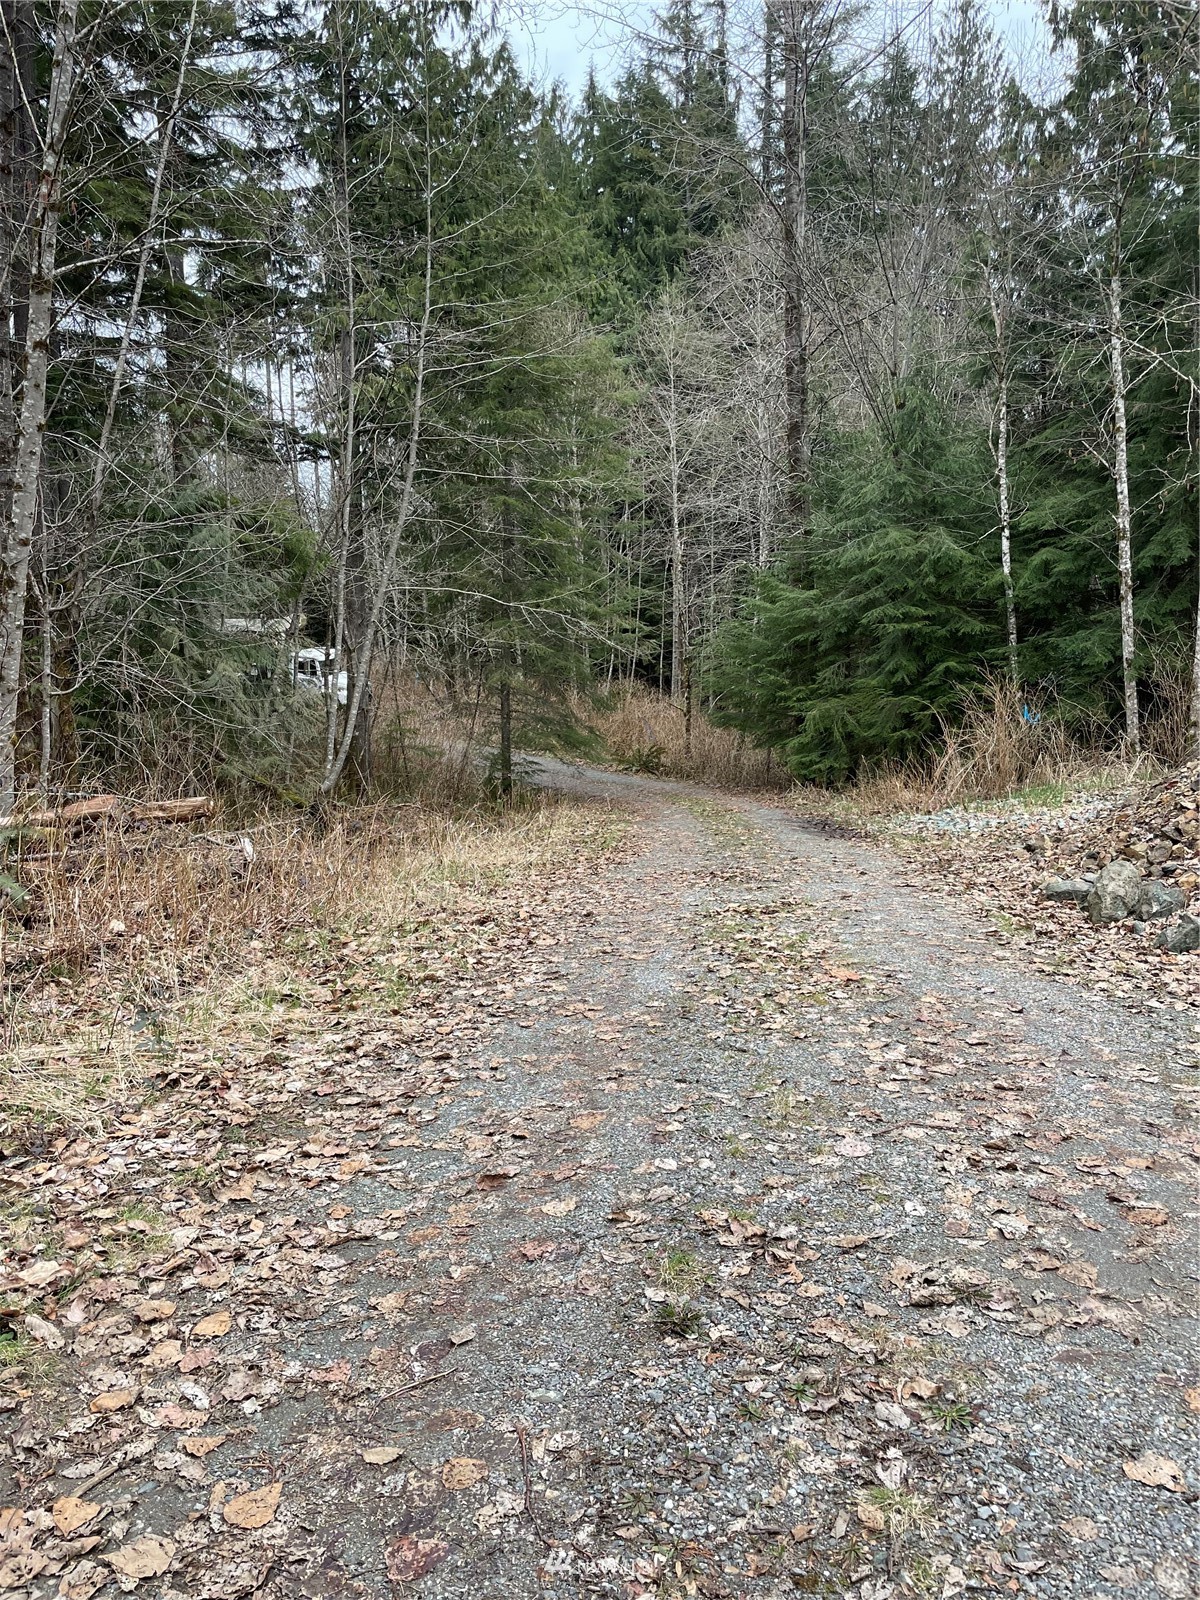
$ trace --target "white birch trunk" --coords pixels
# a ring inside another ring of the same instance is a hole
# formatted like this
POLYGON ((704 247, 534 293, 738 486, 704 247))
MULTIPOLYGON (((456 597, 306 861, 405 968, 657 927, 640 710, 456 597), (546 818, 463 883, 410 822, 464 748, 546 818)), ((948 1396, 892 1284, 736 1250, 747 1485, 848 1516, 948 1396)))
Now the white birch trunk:
POLYGON ((682 530, 680 469, 677 426, 678 416, 672 369, 671 382, 671 423, 669 430, 671 553, 672 628, 671 699, 682 704, 687 653, 686 638, 686 604, 683 535, 682 530))
POLYGON ((1005 598, 1010 675, 1014 684, 1019 682, 1017 623, 1012 568, 1011 535, 1011 518, 1008 467, 1008 439, 1009 411, 1007 374, 1001 374, 997 403, 997 439, 996 450, 1002 574, 1005 598))
POLYGON ((1122 285, 1119 271, 1114 271, 1110 286, 1110 351, 1113 394, 1113 468, 1116 496, 1116 520, 1120 610, 1120 632, 1127 747, 1134 756, 1140 754, 1140 725, 1138 689, 1134 666, 1135 645, 1130 497, 1129 493, 1126 406, 1125 344, 1122 322, 1122 285))
POLYGON ((58 17, 37 188, 33 203, 29 247, 29 308, 20 414, 17 429, 13 496, 0 541, 0 814, 10 815, 16 800, 16 730, 29 569, 37 514, 53 312, 54 278, 62 161, 75 78, 78 0, 63 0, 58 17))

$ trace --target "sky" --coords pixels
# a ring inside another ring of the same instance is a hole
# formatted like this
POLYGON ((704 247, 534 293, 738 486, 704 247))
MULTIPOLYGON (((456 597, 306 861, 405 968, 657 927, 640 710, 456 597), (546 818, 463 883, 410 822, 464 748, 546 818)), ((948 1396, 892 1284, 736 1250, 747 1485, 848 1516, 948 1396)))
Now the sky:
MULTIPOLYGON (((585 5, 574 5, 568 0, 502 0, 501 8, 507 33, 524 64, 541 83, 559 82, 576 94, 585 83, 590 63, 594 62, 598 78, 605 82, 615 76, 632 41, 651 24, 655 12, 666 2, 655 4, 650 0, 591 0, 585 5)), ((1046 33, 1039 0, 985 0, 997 31, 1016 64, 1037 50, 1046 33)))

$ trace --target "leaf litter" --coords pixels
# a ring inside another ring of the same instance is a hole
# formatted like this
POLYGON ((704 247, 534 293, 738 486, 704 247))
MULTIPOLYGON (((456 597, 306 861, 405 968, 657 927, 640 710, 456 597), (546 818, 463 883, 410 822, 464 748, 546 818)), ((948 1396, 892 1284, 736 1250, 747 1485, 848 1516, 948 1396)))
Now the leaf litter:
POLYGON ((632 792, 639 854, 490 891, 468 932, 447 924, 447 947, 471 952, 385 1019, 366 934, 324 987, 255 1040, 241 1029, 159 1075, 147 1100, 14 1159, 19 1196, 40 1227, 14 1233, 3 1296, 64 1336, 54 1370, 12 1364, 0 1392, 12 1433, 10 1510, 0 1513, 0 1592, 89 1596, 109 1582, 183 1596, 306 1593, 479 1592, 486 1571, 504 1594, 775 1595, 779 1586, 862 1596, 995 1591, 1075 1593, 1073 1547, 1168 1593, 1188 1555, 1172 1506, 1189 1502, 1182 1421, 1192 1410, 1178 1361, 1184 1180, 1197 1148, 1153 1070, 1129 1077, 1129 1036, 1046 1019, 1027 984, 1011 999, 991 958, 928 911, 908 918, 908 968, 854 907, 889 905, 879 860, 864 850, 796 843, 778 815, 743 806, 738 828, 717 828, 645 784, 632 792), (1154 1493, 1169 1515, 1151 1530, 1132 1497, 1154 1493))

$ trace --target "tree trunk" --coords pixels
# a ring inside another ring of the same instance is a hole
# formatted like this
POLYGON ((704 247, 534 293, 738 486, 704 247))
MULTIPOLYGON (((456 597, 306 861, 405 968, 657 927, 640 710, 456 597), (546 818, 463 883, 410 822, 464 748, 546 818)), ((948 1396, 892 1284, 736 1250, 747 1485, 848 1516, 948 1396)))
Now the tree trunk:
POLYGON ((426 191, 426 225, 422 315, 418 330, 412 408, 401 497, 377 576, 376 590, 364 622, 358 649, 359 666, 349 690, 349 703, 340 739, 328 754, 319 793, 327 797, 336 788, 354 745, 359 718, 366 713, 367 688, 379 626, 396 567, 400 544, 407 531, 413 507, 415 476, 420 448, 423 443, 423 413, 429 342, 433 311, 433 263, 434 247, 431 190, 426 191))
POLYGON ((1110 286, 1110 349, 1113 396, 1113 470, 1116 494, 1116 520, 1120 607, 1120 627, 1126 742, 1134 757, 1140 753, 1140 723, 1138 689, 1134 663, 1135 643, 1130 496, 1129 492, 1126 405, 1125 343, 1122 319, 1122 285, 1119 271, 1114 270, 1110 286))
POLYGON ((786 454, 790 512, 794 532, 803 540, 810 522, 811 424, 809 394, 809 348, 811 317, 805 288, 805 259, 808 219, 807 112, 809 62, 803 15, 808 0, 786 0, 782 7, 781 42, 784 72, 783 139, 784 179, 783 265, 784 283, 784 358, 786 406, 786 454))
POLYGON ((759 158, 761 187, 764 195, 770 195, 774 177, 774 157, 776 130, 775 121, 775 81, 776 17, 770 0, 763 6, 763 79, 759 134, 759 158))
POLYGON ((683 542, 676 484, 673 479, 671 513, 671 578, 672 626, 671 696, 678 704, 682 700, 688 655, 687 640, 687 613, 683 542))
POLYGON ((673 701, 678 704, 682 702, 688 649, 685 558, 682 519, 682 467, 679 444, 681 421, 679 399, 676 386, 677 351, 672 347, 669 366, 667 419, 671 545, 670 549, 672 636, 670 693, 673 701))
POLYGON ((684 731, 683 754, 685 761, 690 761, 693 747, 694 699, 692 663, 689 655, 684 668, 684 731))
POLYGON ((29 306, 20 412, 17 433, 12 495, 0 540, 0 812, 11 813, 15 801, 16 773, 15 740, 30 559, 35 528, 46 413, 47 382, 54 301, 54 277, 62 160, 75 78, 78 0, 63 0, 57 23, 39 171, 29 237, 29 306))
POLYGON ((33 68, 33 0, 0 0, 0 25, 3 31, 0 46, 0 306, 8 308, 0 318, 0 516, 7 517, 11 508, 15 467, 18 407, 22 380, 28 307, 28 265, 26 244, 30 193, 33 183, 31 168, 34 137, 30 112, 36 93, 33 68))
POLYGON ((148 268, 153 249, 162 242, 155 233, 164 184, 190 63, 198 0, 192 0, 184 43, 181 51, 173 99, 159 126, 159 149, 142 245, 97 447, 90 494, 92 527, 98 526, 103 488, 110 465, 109 444, 116 419, 120 395, 141 305, 148 268))
POLYGON ((1010 677, 1015 686, 1019 681, 1018 642, 1011 548, 1011 518, 1008 467, 1009 400, 1007 374, 1001 374, 997 403, 997 437, 996 450, 1002 574, 1005 598, 1010 677))
POLYGON ((502 798, 506 801, 510 800, 513 792, 512 732, 512 715, 511 684, 506 676, 499 686, 499 785, 502 798))

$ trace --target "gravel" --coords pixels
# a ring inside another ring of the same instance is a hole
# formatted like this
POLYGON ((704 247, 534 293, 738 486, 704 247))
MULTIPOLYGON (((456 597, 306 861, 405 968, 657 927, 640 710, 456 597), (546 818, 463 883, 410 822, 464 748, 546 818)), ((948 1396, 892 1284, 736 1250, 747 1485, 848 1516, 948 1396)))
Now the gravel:
MULTIPOLYGON (((477 1600, 694 1595, 761 1600, 811 1593, 869 1600, 982 1592, 1066 1598, 1194 1593, 1195 1403, 1185 1308, 1196 1276, 1186 1181, 1196 1142, 1188 1117, 1183 1019, 1143 1015, 995 959, 982 929, 939 897, 911 887, 897 900, 897 861, 876 844, 826 838, 783 810, 671 783, 545 765, 546 779, 630 808, 636 848, 596 879, 588 919, 544 931, 547 952, 506 984, 529 1001, 521 1023, 497 1019, 433 1121, 412 1137, 386 1181, 350 1175, 337 1197, 359 1215, 404 1207, 422 1233, 383 1255, 370 1243, 347 1258, 340 1316, 306 1329, 305 1360, 366 1362, 380 1335, 369 1302, 394 1287, 409 1297, 392 1338, 433 1381, 399 1395, 320 1396, 263 1410, 246 1447, 286 1464, 290 1528, 268 1569, 236 1593, 380 1597, 391 1592, 384 1557, 401 1540, 433 1540, 439 1560, 399 1592, 477 1600), (1181 1493, 1132 1481, 1122 1467, 1150 1451, 1177 1462, 1190 1488, 1181 1493), (366 1470, 345 1445, 371 1439, 404 1451, 386 1477, 366 1470), (487 1463, 487 1478, 463 1492, 441 1487, 442 1462, 460 1457, 487 1463)), ((139 1585, 139 1594, 229 1595, 226 1588, 139 1585)))

